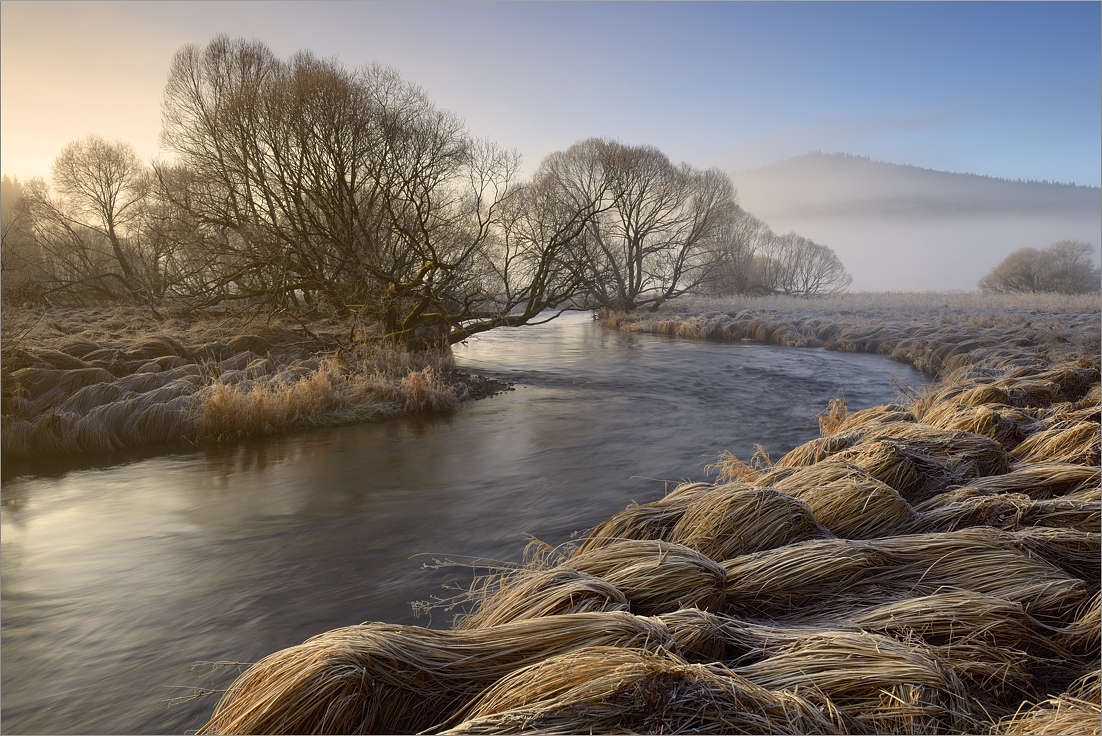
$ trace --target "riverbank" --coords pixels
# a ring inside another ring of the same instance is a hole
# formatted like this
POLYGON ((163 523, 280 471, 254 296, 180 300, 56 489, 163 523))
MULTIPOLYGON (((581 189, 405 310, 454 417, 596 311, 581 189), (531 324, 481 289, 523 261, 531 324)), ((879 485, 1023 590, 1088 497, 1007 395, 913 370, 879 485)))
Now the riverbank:
POLYGON ((693 315, 694 304, 677 304, 682 313, 618 317, 618 327, 701 337, 804 344, 890 354, 940 377, 937 383, 894 404, 853 412, 837 401, 820 415, 821 436, 776 459, 721 457, 717 483, 687 483, 654 503, 630 506, 564 549, 532 548, 529 564, 481 578, 450 605, 466 606, 450 631, 372 623, 333 630, 270 656, 249 668, 225 693, 203 733, 383 732, 512 733, 538 731, 573 733, 1100 733, 1099 671, 1102 495, 1099 490, 1100 407, 1098 298, 1064 307, 1042 300, 972 303, 969 296, 855 297, 873 302, 863 313, 850 301, 767 303, 693 315))
POLYGON ((1048 362, 1100 354, 1102 314, 1099 295, 1016 294, 1009 295, 951 292, 889 292, 848 294, 815 299, 791 297, 683 298, 666 304, 657 311, 605 315, 604 325, 629 332, 643 332, 713 340, 752 342, 884 355, 940 378, 960 368, 1009 360, 1048 362))
POLYGON ((3 391, 3 457, 13 459, 105 453, 145 446, 227 441, 312 427, 335 426, 429 412, 454 412, 463 401, 482 398, 507 388, 500 382, 454 370, 449 351, 413 352, 379 342, 371 324, 323 317, 304 323, 293 318, 235 311, 211 311, 196 315, 154 312, 147 307, 107 307, 4 310, 2 365, 3 391))

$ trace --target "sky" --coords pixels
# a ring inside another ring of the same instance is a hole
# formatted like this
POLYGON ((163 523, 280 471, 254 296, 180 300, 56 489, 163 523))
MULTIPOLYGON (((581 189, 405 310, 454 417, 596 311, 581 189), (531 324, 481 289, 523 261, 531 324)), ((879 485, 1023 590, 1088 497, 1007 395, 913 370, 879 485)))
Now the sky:
POLYGON ((406 80, 421 86, 435 103, 462 116, 470 133, 519 150, 530 173, 544 156, 592 135, 657 146, 676 161, 739 172, 812 151, 843 152, 938 170, 1099 186, 1102 155, 1102 17, 1099 2, 855 2, 215 2, 4 2, 0 6, 0 170, 11 177, 49 176, 51 162, 66 144, 91 134, 130 143, 144 159, 170 157, 159 146, 161 96, 172 56, 184 44, 205 44, 219 33, 262 41, 283 58, 305 48, 353 67, 375 62, 396 68, 406 80))

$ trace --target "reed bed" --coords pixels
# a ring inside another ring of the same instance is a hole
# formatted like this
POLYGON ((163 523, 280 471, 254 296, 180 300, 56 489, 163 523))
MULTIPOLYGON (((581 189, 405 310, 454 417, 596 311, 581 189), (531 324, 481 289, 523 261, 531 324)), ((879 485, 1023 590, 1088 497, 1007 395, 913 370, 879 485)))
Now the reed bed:
MULTIPOLYGON (((661 733, 1099 733, 1098 673, 1102 602, 1098 297, 1077 299, 895 296, 891 299, 856 296, 820 302, 747 301, 731 312, 611 316, 610 324, 670 334, 879 352, 938 375, 940 381, 889 405, 853 411, 837 399, 819 416, 821 436, 772 462, 763 449, 745 462, 726 452, 716 464, 717 483, 686 483, 653 503, 633 504, 593 529, 573 552, 539 555, 527 565, 483 577, 469 590, 474 609, 444 632, 374 624, 334 631, 255 664, 226 692, 205 732, 661 733)), ((118 401, 99 403, 91 390, 70 405, 104 412, 118 401)), ((24 368, 55 370, 67 359, 45 354, 24 368)), ((93 345, 80 344, 73 356, 92 368, 93 345)), ((250 391, 258 379, 241 374, 231 388, 250 391)), ((59 413, 58 427, 74 420, 59 413)))

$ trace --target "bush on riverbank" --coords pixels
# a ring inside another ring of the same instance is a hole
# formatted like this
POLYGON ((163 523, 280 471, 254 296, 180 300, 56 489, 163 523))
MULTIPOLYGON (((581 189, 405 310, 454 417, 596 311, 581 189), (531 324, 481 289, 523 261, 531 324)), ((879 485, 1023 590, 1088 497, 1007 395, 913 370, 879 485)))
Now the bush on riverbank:
MULTIPOLYGON (((845 331, 850 345, 886 344, 892 353, 929 361, 943 380, 898 404, 852 412, 836 401, 822 415, 822 436, 772 462, 763 454, 744 463, 728 453, 720 462, 718 484, 688 483, 653 503, 631 506, 599 525, 581 542, 558 550, 538 549, 529 563, 484 577, 451 604, 471 607, 450 633, 373 623, 332 632, 273 655, 246 671, 224 696, 202 733, 317 732, 579 733, 1100 733, 1102 720, 1098 673, 1102 599, 1102 494, 1099 489, 1100 383, 1097 313, 1036 309, 1031 319, 986 325, 986 317, 957 309, 955 318, 921 328, 896 311, 895 323, 866 315, 821 317, 825 330, 845 331), (510 660, 491 672, 478 642, 509 642, 510 660), (607 632, 632 622, 646 636, 609 641, 607 632), (468 661, 485 680, 466 679, 468 661), (593 625, 592 637, 566 638, 593 625), (422 698, 405 695, 415 681, 422 698), (975 329, 1002 333, 977 339, 975 329)), ((765 335, 805 329, 812 318, 793 313, 757 322, 765 335)), ((723 316, 658 320, 658 325, 724 323, 723 316)))
POLYGON ((5 310, 3 361, 3 455, 6 459, 108 452, 156 443, 216 441, 271 434, 298 428, 337 425, 414 413, 455 411, 466 388, 453 379, 450 351, 413 351, 374 340, 370 325, 320 319, 307 327, 284 319, 251 320, 245 313, 218 312, 197 319, 159 318, 146 309, 117 307, 43 310, 12 315, 5 310))

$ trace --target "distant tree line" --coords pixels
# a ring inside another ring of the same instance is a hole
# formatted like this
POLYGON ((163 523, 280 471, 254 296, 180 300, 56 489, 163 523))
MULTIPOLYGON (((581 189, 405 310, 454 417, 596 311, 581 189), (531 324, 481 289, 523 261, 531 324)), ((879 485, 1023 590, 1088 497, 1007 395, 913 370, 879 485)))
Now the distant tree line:
POLYGON ((173 59, 164 95, 162 142, 175 155, 172 163, 143 164, 129 145, 92 136, 68 145, 54 161, 51 180, 3 181, 2 288, 5 302, 161 303, 169 299, 199 307, 236 301, 274 309, 360 313, 376 318, 395 341, 458 341, 496 326, 524 324, 565 308, 652 309, 686 292, 818 295, 844 290, 851 281, 833 250, 792 233, 781 237, 739 207, 737 194, 726 173, 674 164, 658 149, 593 138, 546 157, 532 177, 521 181, 517 153, 471 136, 456 116, 434 106, 422 91, 379 65, 352 70, 305 52, 280 60, 263 44, 219 37, 205 46, 185 45, 173 59))

